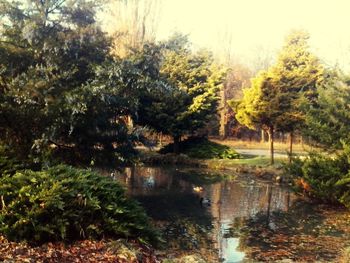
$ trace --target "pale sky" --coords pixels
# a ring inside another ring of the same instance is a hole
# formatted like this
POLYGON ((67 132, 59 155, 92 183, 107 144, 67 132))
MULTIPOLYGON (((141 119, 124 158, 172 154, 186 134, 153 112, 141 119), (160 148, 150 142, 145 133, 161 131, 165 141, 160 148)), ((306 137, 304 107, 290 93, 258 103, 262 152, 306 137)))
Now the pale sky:
POLYGON ((161 6, 161 16, 158 31, 159 38, 164 38, 177 31, 189 34, 190 39, 196 47, 204 47, 216 50, 223 49, 228 46, 228 40, 224 36, 232 36, 231 47, 234 57, 244 62, 253 59, 257 50, 266 50, 271 53, 281 48, 285 36, 293 29, 303 29, 309 32, 311 36, 309 43, 314 53, 330 66, 338 63, 342 68, 350 69, 350 0, 160 0, 161 6))

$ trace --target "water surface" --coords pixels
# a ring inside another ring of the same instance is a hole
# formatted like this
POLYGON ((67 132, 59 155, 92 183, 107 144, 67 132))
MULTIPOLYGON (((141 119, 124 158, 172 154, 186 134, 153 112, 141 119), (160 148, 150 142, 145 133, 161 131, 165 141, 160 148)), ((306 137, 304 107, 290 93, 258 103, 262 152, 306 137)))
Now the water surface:
MULTIPOLYGON (((288 190, 278 185, 246 178, 240 176, 239 179, 218 181, 210 176, 211 172, 197 169, 184 169, 176 167, 135 167, 126 169, 124 173, 118 176, 118 180, 122 181, 126 186, 129 194, 139 200, 146 209, 149 215, 156 220, 170 224, 175 223, 167 231, 181 242, 199 251, 215 248, 217 255, 222 262, 240 262, 244 259, 245 255, 239 245, 239 238, 228 234, 229 230, 233 224, 243 218, 249 218, 265 212, 268 217, 271 212, 278 210, 287 211, 291 203, 292 196, 288 190), (182 229, 176 222, 177 220, 197 226, 196 231, 189 227, 182 229), (207 234, 212 243, 208 244, 202 239, 193 236, 202 233, 207 234), (200 197, 210 200, 210 205, 200 203, 200 197)), ((274 222, 270 222, 272 228, 274 222)))

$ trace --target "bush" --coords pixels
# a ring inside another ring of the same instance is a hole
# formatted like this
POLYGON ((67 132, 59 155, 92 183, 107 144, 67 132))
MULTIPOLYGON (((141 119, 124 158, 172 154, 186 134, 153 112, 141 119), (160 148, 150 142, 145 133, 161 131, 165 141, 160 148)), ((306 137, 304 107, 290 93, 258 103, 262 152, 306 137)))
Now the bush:
POLYGON ((158 240, 158 236, 151 226, 143 209, 134 201, 126 197, 124 189, 115 181, 110 178, 101 176, 91 171, 73 168, 68 166, 60 165, 43 171, 37 172, 26 170, 16 173, 12 176, 6 175, 0 179, 1 210, 0 215, 0 232, 7 236, 9 240, 26 240, 34 242, 42 242, 60 240, 73 240, 83 238, 97 238, 105 236, 114 237, 124 237, 137 238, 143 241, 154 243, 158 240))
MULTIPOLYGON (((223 145, 209 141, 207 138, 201 137, 191 137, 181 142, 180 141, 179 149, 180 147, 180 152, 185 154, 192 158, 205 159, 210 159, 214 158, 223 159, 236 159, 240 157, 240 156, 236 151, 225 145, 223 145)), ((164 154, 173 152, 174 145, 171 143, 161 149, 160 153, 164 154)))
POLYGON ((310 196, 328 202, 339 202, 350 208, 350 154, 349 147, 345 146, 344 147, 343 151, 337 155, 332 157, 333 156, 312 153, 305 160, 295 159, 292 164, 286 167, 287 172, 295 177, 295 187, 297 191, 306 193, 310 196))
POLYGON ((8 147, 1 144, 0 145, 0 177, 5 174, 13 174, 15 173, 17 169, 21 169, 23 168, 23 164, 16 158, 14 153, 8 147))

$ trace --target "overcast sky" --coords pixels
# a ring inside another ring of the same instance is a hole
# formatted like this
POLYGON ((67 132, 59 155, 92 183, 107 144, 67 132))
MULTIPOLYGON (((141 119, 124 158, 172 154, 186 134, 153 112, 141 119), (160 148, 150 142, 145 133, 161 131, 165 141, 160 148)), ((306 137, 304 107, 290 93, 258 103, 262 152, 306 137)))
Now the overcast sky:
POLYGON ((310 45, 314 52, 329 65, 337 63, 342 67, 350 68, 350 0, 161 0, 161 20, 159 24, 158 33, 159 38, 165 38, 173 32, 178 31, 189 34, 190 40, 198 47, 204 47, 219 50, 227 45, 228 41, 224 36, 232 36, 231 49, 235 57, 239 58, 243 61, 252 59, 257 50, 265 49, 269 52, 275 51, 281 48, 284 38, 291 29, 304 29, 311 34, 310 45))

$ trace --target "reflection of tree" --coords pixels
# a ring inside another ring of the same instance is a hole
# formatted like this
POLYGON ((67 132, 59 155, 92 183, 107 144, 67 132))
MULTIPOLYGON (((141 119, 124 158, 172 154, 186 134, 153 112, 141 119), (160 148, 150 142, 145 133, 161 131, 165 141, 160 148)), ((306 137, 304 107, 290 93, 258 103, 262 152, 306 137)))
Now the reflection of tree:
POLYGON ((211 185, 222 182, 226 179, 231 179, 231 176, 223 173, 224 172, 216 172, 210 171, 203 169, 204 170, 198 169, 184 169, 177 172, 176 175, 186 182, 191 182, 192 184, 199 185, 211 185))
MULTIPOLYGON (((245 249, 252 242, 250 238, 252 233, 247 224, 250 218, 257 218, 264 229, 268 223, 274 220, 274 211, 281 209, 286 212, 291 198, 288 191, 278 186, 262 184, 258 182, 248 182, 226 181, 216 182, 216 177, 204 170, 193 170, 155 168, 139 167, 131 170, 127 174, 129 185, 132 190, 131 194, 142 203, 148 213, 160 226, 164 233, 168 248, 179 249, 194 249, 199 248, 210 251, 215 248, 224 256, 234 249, 231 240, 226 239, 230 237, 240 238, 239 250, 245 249), (199 194, 210 198, 212 202, 211 207, 205 208, 200 206, 198 193, 193 193, 193 185, 202 185, 204 190, 199 194), (144 185, 148 178, 154 178, 154 186, 147 189, 144 185), (230 222, 233 222, 227 235, 225 230, 230 222), (231 232, 232 228, 238 231, 231 232)), ((260 235, 256 231, 253 235, 260 235)), ((223 177, 221 173, 220 179, 223 177)))
POLYGON ((216 219, 215 230, 217 233, 217 241, 220 257, 224 257, 230 254, 232 255, 232 250, 237 249, 237 254, 245 249, 244 245, 246 242, 248 229, 243 228, 246 218, 251 218, 260 215, 259 212, 264 215, 265 220, 263 224, 265 226, 271 221, 270 218, 274 211, 279 209, 286 210, 289 205, 287 197, 290 193, 285 189, 271 185, 257 184, 241 184, 237 182, 225 181, 211 186, 211 199, 214 201, 211 208, 212 214, 216 219), (232 238, 239 238, 240 240, 238 248, 230 246, 232 238), (227 222, 232 222, 232 226, 227 227, 227 222), (238 230, 233 232, 233 229, 238 230))
MULTIPOLYGON (((173 186, 179 182, 175 182, 173 178, 173 173, 170 169, 168 172, 161 168, 147 167, 133 167, 125 169, 123 180, 128 188, 131 195, 148 194, 148 192, 155 192, 152 190, 163 189, 169 189, 173 186)), ((188 187, 188 185, 181 185, 180 184, 181 188, 188 187)))
POLYGON ((200 250, 202 255, 206 255, 212 257, 217 256, 215 251, 213 251, 213 243, 212 232, 214 220, 208 210, 200 205, 199 198, 198 196, 192 193, 171 192, 166 191, 162 193, 134 196, 143 206, 146 210, 149 216, 157 222, 163 222, 161 227, 163 234, 163 238, 166 242, 166 248, 172 250, 190 251, 191 250, 200 250))
POLYGON ((271 206, 272 194, 272 189, 271 185, 267 185, 266 193, 267 197, 267 210, 266 215, 267 219, 266 220, 266 224, 269 225, 270 221, 271 206))
MULTIPOLYGON (((338 237, 342 236, 342 232, 338 229, 331 231, 324 231, 322 227, 327 221, 320 207, 318 208, 313 204, 302 202, 294 202, 289 211, 277 210, 272 212, 273 202, 271 202, 270 208, 270 212, 262 211, 257 214, 253 217, 243 217, 233 219, 225 237, 228 238, 235 237, 240 239, 239 249, 244 250, 248 258, 255 261, 267 261, 272 262, 288 258, 292 258, 297 262, 313 262, 318 260, 323 262, 334 262, 338 254, 336 249, 332 249, 332 244, 335 245, 334 240, 338 237), (265 223, 271 221, 276 225, 273 230, 265 223)), ((273 199, 272 186, 267 188, 266 194, 267 199, 273 199)), ((286 199, 290 198, 287 194, 286 199)), ((329 229, 328 225, 325 229, 329 229)))
POLYGON ((290 206, 290 203, 291 199, 290 201, 291 197, 290 193, 288 190, 286 197, 286 203, 287 205, 285 211, 288 211, 290 206))
POLYGON ((245 251, 246 247, 245 245, 246 243, 247 234, 248 230, 246 228, 246 217, 236 217, 238 218, 234 218, 228 229, 227 229, 225 234, 225 238, 239 238, 239 244, 237 248, 236 249, 240 251, 245 251))
POLYGON ((214 240, 217 241, 213 244, 218 251, 222 251, 221 247, 221 243, 219 242, 222 238, 221 223, 220 225, 221 219, 221 203, 222 189, 222 185, 221 183, 217 183, 213 185, 212 186, 210 190, 212 191, 208 194, 211 196, 212 204, 211 208, 211 212, 212 216, 216 219, 213 222, 213 226, 214 240))

